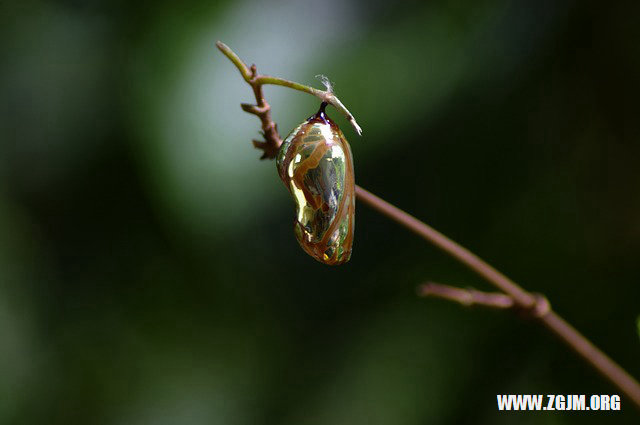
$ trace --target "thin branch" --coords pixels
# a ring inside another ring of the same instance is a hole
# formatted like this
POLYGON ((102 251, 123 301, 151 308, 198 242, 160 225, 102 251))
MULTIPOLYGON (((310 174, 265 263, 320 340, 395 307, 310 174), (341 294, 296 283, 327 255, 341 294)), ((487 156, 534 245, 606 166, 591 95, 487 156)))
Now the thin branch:
POLYGON ((364 189, 356 186, 356 194, 365 203, 422 237, 478 274, 511 297, 521 306, 528 308, 535 304, 535 298, 521 288, 515 283, 471 252, 453 241, 441 233, 412 216, 364 189))
MULTIPOLYGON (((537 297, 526 291, 474 254, 421 221, 360 187, 356 185, 356 193, 359 199, 374 209, 420 236, 438 248, 451 256, 512 298, 515 304, 524 310, 536 309, 537 297)), ((607 379, 621 390, 640 408, 640 384, 622 368, 558 315, 549 307, 548 311, 539 317, 543 324, 572 349, 582 357, 607 379)))
POLYGON ((551 307, 547 298, 539 294, 532 294, 535 300, 534 305, 526 309, 514 302, 513 298, 503 293, 497 292, 486 292, 477 290, 473 288, 464 288, 433 282, 427 282, 418 286, 417 292, 420 297, 431 297, 443 299, 457 303, 467 307, 479 305, 480 306, 504 310, 508 309, 517 311, 521 315, 536 319, 539 319, 547 315, 551 312, 551 307))
POLYGON ((428 282, 418 287, 418 295, 424 297, 432 297, 439 298, 458 303, 467 307, 476 305, 499 309, 510 309, 514 307, 513 299, 507 295, 495 292, 491 293, 479 291, 472 288, 465 289, 453 286, 432 282, 428 282))
MULTIPOLYGON (((531 313, 569 347, 582 357, 607 379, 629 397, 636 406, 640 409, 640 384, 617 364, 553 311, 545 297, 527 292, 513 281, 471 252, 421 221, 364 189, 356 185, 356 194, 359 200, 426 240, 470 269, 503 292, 512 304, 511 308, 517 308, 531 313)), ((316 89, 297 83, 275 77, 266 76, 257 74, 255 65, 249 67, 226 45, 218 41, 216 45, 238 69, 245 80, 253 89, 257 105, 242 104, 243 110, 258 116, 261 121, 265 142, 254 141, 255 146, 264 150, 263 158, 274 158, 282 141, 271 118, 269 104, 263 99, 262 84, 279 85, 308 93, 332 105, 345 115, 360 134, 361 130, 350 113, 333 93, 316 89)), ((465 304, 471 302, 477 304, 496 306, 501 303, 506 304, 506 299, 497 297, 501 294, 489 294, 468 290, 464 293, 455 291, 466 291, 458 288, 432 285, 427 289, 428 295, 434 295, 465 304)))

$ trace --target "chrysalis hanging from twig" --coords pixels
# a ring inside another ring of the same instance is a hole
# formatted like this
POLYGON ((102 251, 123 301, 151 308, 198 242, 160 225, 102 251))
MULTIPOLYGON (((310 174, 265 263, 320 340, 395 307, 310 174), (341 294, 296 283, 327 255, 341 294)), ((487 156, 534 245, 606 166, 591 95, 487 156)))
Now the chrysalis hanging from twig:
POLYGON ((298 241, 303 249, 316 260, 329 265, 340 265, 350 260, 354 231, 355 193, 354 171, 352 156, 349 144, 338 126, 325 113, 326 103, 322 103, 318 112, 296 127, 283 142, 278 154, 276 163, 280 177, 290 192, 296 205, 296 217, 294 223, 294 232, 298 241))

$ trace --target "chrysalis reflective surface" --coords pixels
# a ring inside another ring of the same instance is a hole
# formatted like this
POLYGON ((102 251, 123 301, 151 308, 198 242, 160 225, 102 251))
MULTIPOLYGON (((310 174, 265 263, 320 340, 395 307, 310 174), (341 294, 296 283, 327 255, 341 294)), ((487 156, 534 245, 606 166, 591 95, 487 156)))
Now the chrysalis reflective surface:
POLYGON ((350 147, 341 130, 325 113, 325 102, 317 113, 294 129, 284 141, 278 153, 276 164, 281 178, 293 197, 296 207, 296 217, 294 223, 294 232, 301 247, 316 260, 329 265, 336 265, 344 263, 350 259, 354 232, 355 190, 353 162, 350 147))

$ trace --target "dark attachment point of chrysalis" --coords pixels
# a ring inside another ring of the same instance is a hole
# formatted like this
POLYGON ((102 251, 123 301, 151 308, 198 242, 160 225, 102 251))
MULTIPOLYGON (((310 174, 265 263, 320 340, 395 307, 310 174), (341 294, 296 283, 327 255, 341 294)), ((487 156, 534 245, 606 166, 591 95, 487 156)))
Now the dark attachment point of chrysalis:
POLYGON ((332 122, 326 114, 325 109, 328 104, 327 102, 322 102, 319 109, 317 113, 308 118, 307 122, 318 121, 322 122, 326 124, 330 124, 332 122))

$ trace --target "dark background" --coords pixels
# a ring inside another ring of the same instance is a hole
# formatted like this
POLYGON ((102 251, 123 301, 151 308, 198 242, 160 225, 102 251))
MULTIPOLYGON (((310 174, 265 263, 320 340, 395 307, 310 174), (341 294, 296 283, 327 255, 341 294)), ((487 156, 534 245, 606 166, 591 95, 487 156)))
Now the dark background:
MULTIPOLYGON (((429 245, 363 205, 358 205, 354 253, 349 264, 333 269, 315 262, 298 247, 292 232, 293 205, 271 162, 260 161, 249 140, 257 136, 259 120, 240 111, 239 102, 252 102, 251 90, 213 44, 220 38, 261 71, 319 87, 315 74, 326 73, 365 131, 360 138, 334 110, 329 110, 353 145, 357 183, 419 217, 471 249, 531 291, 546 293, 555 309, 634 375, 640 376, 640 344, 635 323, 640 311, 640 197, 638 100, 640 96, 640 2, 487 1, 446 3, 243 1, 213 2, 190 0, 179 2, 26 1, 2 3, 0 90, 0 424, 321 424, 638 423, 638 411, 623 396, 621 412, 497 412, 496 394, 613 394, 619 392, 541 327, 509 313, 474 309, 415 296, 415 285, 430 280, 490 290, 488 285, 429 245)), ((280 87, 265 88, 282 135, 317 109, 315 98, 280 87)))

